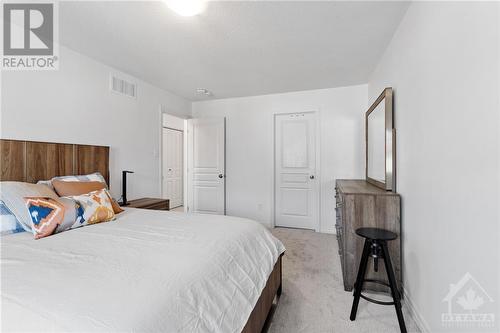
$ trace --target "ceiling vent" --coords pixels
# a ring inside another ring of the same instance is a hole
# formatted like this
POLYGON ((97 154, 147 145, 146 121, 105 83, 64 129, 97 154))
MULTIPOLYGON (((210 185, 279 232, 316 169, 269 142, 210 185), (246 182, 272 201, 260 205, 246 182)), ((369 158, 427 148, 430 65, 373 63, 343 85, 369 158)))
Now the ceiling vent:
POLYGON ((128 96, 134 98, 136 97, 136 84, 131 82, 129 82, 116 76, 112 74, 111 76, 110 83, 110 87, 111 91, 128 96))

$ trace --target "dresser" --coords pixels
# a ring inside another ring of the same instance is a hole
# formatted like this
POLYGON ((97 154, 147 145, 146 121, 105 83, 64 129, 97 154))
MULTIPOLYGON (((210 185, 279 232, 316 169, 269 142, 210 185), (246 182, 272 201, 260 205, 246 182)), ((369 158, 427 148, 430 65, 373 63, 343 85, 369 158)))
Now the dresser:
MULTIPOLYGON (((363 248, 364 239, 355 234, 356 229, 362 227, 374 227, 381 228, 397 233, 398 239, 388 242, 389 250, 397 282, 400 289, 402 288, 401 267, 400 213, 401 201, 399 194, 383 190, 370 184, 364 180, 337 180, 335 189, 336 193, 336 229, 344 286, 345 291, 351 291, 354 285, 363 248)), ((384 264, 380 264, 377 273, 373 267, 373 260, 370 259, 366 274, 367 279, 387 280, 384 264)), ((387 287, 372 283, 365 283, 364 289, 374 291, 389 291, 387 287)))

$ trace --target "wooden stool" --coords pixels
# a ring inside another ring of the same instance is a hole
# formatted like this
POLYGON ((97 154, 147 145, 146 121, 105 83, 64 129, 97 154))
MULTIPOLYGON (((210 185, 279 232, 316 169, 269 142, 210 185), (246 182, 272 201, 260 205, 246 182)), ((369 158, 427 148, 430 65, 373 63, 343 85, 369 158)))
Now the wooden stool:
POLYGON ((387 241, 394 240, 398 236, 394 233, 383 229, 375 228, 360 228, 356 230, 356 234, 365 238, 364 247, 359 267, 356 281, 354 287, 354 297, 350 317, 351 322, 355 320, 360 297, 370 302, 382 305, 395 305, 398 320, 401 332, 405 333, 407 332, 401 308, 400 297, 387 245, 387 241), (384 285, 390 288, 393 300, 393 302, 386 302, 373 299, 362 294, 362 291, 364 282, 370 282, 384 285), (365 279, 365 274, 369 256, 374 259, 374 270, 378 272, 378 259, 383 258, 388 277, 389 283, 379 280, 369 279, 365 279))

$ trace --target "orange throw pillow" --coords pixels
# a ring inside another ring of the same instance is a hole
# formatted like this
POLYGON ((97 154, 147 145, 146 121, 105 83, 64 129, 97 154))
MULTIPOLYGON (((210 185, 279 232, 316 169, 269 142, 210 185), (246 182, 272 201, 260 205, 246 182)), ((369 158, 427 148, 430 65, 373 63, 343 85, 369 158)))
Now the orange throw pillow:
MULTIPOLYGON (((95 181, 71 181, 53 180, 52 184, 55 190, 59 196, 76 196, 85 194, 106 188, 106 184, 101 182, 95 181)), ((113 198, 109 197, 114 213, 117 214, 124 211, 113 198)))
POLYGON ((59 196, 73 196, 85 194, 105 188, 107 187, 104 183, 96 181, 71 181, 53 180, 53 186, 55 190, 59 196))

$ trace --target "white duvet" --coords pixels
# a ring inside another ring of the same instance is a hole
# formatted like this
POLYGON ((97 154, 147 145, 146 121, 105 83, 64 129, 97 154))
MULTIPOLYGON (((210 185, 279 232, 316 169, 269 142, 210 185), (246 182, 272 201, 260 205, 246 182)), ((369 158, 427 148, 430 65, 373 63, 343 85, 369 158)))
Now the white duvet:
POLYGON ((1 238, 1 331, 143 331, 166 332, 241 332, 261 293, 278 257, 284 250, 282 243, 271 235, 267 229, 256 222, 241 218, 133 209, 128 209, 117 216, 117 220, 68 231, 38 240, 28 233, 5 236, 1 238))

